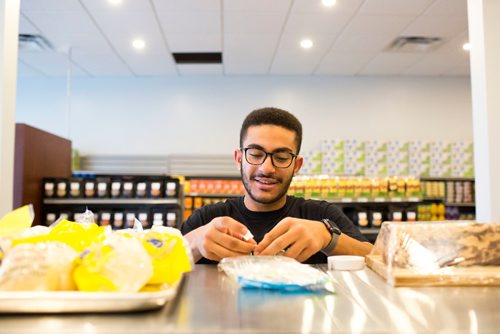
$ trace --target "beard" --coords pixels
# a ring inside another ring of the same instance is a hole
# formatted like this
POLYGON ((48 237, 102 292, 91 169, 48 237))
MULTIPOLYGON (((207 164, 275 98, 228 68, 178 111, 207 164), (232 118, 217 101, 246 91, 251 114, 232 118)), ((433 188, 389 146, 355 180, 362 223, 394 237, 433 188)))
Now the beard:
POLYGON ((272 204, 277 202, 281 199, 287 194, 290 184, 293 178, 293 173, 288 177, 286 179, 277 177, 275 174, 271 174, 267 175, 262 173, 258 173, 254 175, 247 175, 244 170, 244 168, 241 168, 240 172, 243 184, 247 194, 255 202, 261 204, 272 204), (263 177, 272 178, 276 180, 280 184, 280 188, 277 194, 271 197, 261 196, 252 190, 251 182, 257 182, 254 177, 263 177))

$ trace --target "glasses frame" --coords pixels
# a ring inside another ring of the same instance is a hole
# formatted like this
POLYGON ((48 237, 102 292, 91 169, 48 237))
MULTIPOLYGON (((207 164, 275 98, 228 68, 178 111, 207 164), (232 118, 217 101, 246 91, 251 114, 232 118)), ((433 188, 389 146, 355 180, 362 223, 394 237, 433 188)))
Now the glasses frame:
POLYGON ((285 151, 273 152, 268 152, 262 149, 254 147, 247 147, 245 148, 240 148, 247 162, 248 163, 252 165, 260 165, 264 164, 268 157, 269 156, 270 156, 272 164, 275 168, 285 169, 290 167, 295 159, 296 159, 298 155, 290 152, 285 151), (278 154, 280 153, 285 153, 289 154, 293 157, 292 158, 289 165, 285 167, 279 166, 276 165, 274 159, 274 154, 278 154), (265 158, 263 159, 261 163, 253 163, 248 160, 247 155, 247 151, 251 149, 253 149, 261 151, 265 154, 265 158))

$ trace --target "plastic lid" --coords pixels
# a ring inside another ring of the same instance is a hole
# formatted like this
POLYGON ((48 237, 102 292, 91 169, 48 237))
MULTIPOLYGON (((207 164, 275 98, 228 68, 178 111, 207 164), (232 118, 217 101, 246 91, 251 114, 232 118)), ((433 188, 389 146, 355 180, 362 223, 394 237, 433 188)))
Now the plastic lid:
POLYGON ((336 256, 328 256, 328 270, 360 270, 364 268, 365 264, 365 258, 361 256, 341 255, 336 256))

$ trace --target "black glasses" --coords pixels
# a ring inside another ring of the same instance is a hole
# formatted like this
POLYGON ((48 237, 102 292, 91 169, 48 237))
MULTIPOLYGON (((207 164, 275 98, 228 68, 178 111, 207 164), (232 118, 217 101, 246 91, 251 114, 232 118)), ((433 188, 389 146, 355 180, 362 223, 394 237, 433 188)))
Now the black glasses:
POLYGON ((268 156, 270 155, 273 166, 277 168, 288 168, 292 163, 294 161, 292 160, 298 156, 289 152, 284 151, 272 152, 267 152, 261 149, 255 148, 240 148, 244 153, 246 161, 250 164, 255 165, 260 165, 264 163, 268 156))

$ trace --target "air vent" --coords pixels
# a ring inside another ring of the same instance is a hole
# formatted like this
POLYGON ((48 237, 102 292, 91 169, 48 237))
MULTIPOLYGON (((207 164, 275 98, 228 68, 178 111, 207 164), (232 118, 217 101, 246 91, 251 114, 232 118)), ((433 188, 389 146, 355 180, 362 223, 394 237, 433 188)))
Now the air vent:
POLYGON ((173 53, 174 58, 177 64, 222 64, 222 53, 218 52, 213 52, 211 53, 173 53))
POLYGON ((41 35, 37 34, 19 34, 19 51, 40 51, 53 50, 53 46, 46 38, 41 35))
POLYGON ((422 53, 424 53, 432 50, 438 47, 442 43, 442 39, 437 37, 406 36, 396 38, 385 50, 387 51, 394 52, 422 53))

